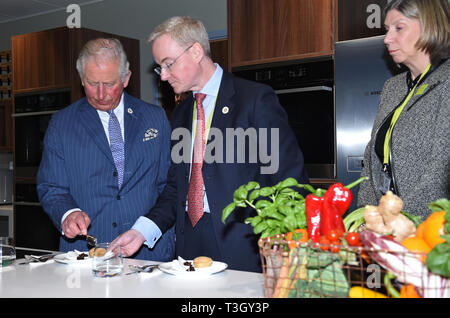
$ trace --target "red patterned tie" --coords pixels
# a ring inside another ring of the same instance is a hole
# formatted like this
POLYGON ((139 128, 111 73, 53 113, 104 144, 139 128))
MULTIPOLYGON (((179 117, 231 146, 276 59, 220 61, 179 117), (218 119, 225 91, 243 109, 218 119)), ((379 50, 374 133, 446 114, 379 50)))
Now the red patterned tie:
POLYGON ((195 96, 196 100, 197 118, 195 139, 194 140, 193 155, 191 169, 191 174, 188 192, 188 214, 193 228, 204 214, 203 206, 203 185, 202 168, 204 151, 205 145, 204 141, 205 129, 205 116, 202 103, 206 95, 198 92, 195 96))

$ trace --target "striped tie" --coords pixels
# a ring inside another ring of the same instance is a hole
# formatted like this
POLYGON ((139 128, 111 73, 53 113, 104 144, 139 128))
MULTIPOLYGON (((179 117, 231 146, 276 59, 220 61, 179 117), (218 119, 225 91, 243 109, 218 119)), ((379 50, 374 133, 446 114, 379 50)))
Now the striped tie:
POLYGON ((202 103, 206 95, 198 92, 195 97, 196 98, 197 118, 195 139, 194 140, 193 155, 190 181, 188 191, 188 214, 193 228, 204 214, 203 206, 203 185, 202 168, 204 151, 205 145, 204 141, 205 127, 205 116, 202 103))
POLYGON ((110 115, 108 128, 109 132, 110 142, 110 146, 112 154, 116 167, 118 175, 118 186, 120 190, 122 184, 124 171, 124 158, 125 160, 124 151, 124 143, 121 132, 121 128, 118 120, 113 110, 107 111, 110 115))

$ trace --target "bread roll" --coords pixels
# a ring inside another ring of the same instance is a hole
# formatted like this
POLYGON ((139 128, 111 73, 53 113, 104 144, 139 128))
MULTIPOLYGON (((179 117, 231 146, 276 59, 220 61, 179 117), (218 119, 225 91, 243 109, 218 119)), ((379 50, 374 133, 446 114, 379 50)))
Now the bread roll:
POLYGON ((210 257, 204 256, 199 256, 193 260, 194 266, 196 268, 203 268, 210 267, 212 264, 212 260, 210 257))
POLYGON ((92 248, 89 250, 89 257, 93 258, 94 252, 95 249, 95 255, 97 256, 101 256, 100 257, 104 255, 105 255, 106 251, 106 249, 102 248, 96 248, 98 249, 92 248))

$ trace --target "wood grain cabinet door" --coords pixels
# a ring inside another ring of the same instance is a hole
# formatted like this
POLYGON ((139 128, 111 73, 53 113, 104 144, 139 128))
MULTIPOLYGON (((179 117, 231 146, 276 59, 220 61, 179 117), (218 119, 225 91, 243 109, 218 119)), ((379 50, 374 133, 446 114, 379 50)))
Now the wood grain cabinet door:
POLYGON ((15 36, 12 37, 13 75, 14 94, 24 91, 44 88, 70 87, 71 76, 70 71, 71 67, 70 52, 70 41, 67 28, 60 28, 51 30, 15 36))
POLYGON ((329 55, 333 54, 336 8, 337 4, 336 0, 228 0, 228 31, 230 42, 230 53, 231 67, 285 60, 290 60, 314 56, 329 55))

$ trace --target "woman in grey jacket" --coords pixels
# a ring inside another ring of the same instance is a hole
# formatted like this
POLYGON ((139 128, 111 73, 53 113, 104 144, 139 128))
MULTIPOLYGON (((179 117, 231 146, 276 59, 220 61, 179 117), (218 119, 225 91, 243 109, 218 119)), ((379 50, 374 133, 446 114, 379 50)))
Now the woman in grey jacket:
POLYGON ((394 61, 407 67, 408 71, 389 79, 385 84, 381 94, 379 108, 374 124, 370 140, 365 151, 363 175, 370 179, 362 183, 358 195, 358 206, 377 205, 381 196, 389 189, 401 197, 404 203, 403 210, 415 215, 428 216, 431 212, 428 208, 429 203, 440 198, 450 198, 450 63, 448 59, 450 50, 450 5, 448 0, 392 0, 385 9, 385 26, 387 31, 384 41, 387 48, 394 61))

